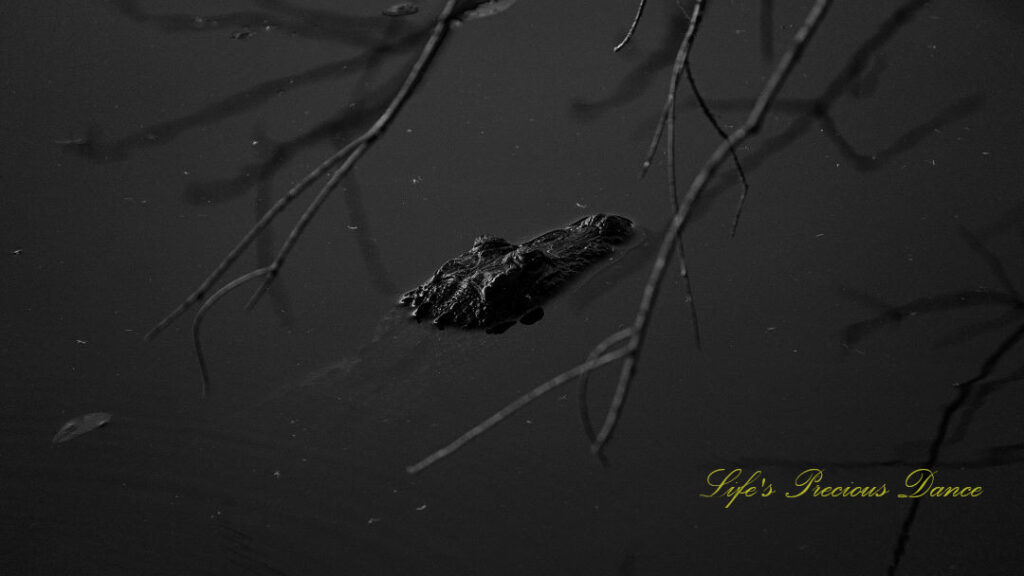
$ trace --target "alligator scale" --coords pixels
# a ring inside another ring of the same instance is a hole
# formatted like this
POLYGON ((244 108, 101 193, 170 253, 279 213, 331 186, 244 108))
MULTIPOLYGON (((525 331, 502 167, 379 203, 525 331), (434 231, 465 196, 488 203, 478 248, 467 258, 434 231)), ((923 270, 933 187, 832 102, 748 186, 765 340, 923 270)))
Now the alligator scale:
POLYGON ((478 237, 470 250, 446 262, 425 283, 401 296, 400 304, 413 308, 412 317, 418 320, 429 319, 438 327, 482 328, 490 332, 501 332, 517 322, 531 324, 544 316, 540 306, 582 270, 613 253, 615 246, 628 240, 633 232, 633 222, 621 216, 598 214, 583 218, 563 228, 554 230, 517 245, 497 237, 486 235, 478 237))

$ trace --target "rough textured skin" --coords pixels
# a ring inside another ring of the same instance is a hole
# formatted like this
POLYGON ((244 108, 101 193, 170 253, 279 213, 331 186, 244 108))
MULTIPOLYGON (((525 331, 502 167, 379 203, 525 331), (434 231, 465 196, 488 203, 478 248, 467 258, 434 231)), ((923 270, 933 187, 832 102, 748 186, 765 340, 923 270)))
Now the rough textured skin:
POLYGON ((627 240, 633 233, 633 222, 621 216, 598 214, 586 217, 563 228, 551 231, 518 245, 497 237, 485 235, 476 239, 470 250, 446 262, 425 283, 401 296, 400 304, 413 308, 412 317, 418 320, 429 318, 439 327, 482 328, 499 333, 519 320, 527 324, 538 320, 543 313, 538 307, 582 270, 613 252, 614 246, 627 240))

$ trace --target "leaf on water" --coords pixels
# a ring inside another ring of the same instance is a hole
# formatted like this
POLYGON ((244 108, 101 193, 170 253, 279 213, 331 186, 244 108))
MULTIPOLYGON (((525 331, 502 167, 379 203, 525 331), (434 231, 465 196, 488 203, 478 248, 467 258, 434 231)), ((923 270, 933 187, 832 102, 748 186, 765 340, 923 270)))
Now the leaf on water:
POLYGON ((103 426, 111 420, 111 414, 103 412, 96 412, 87 414, 71 419, 60 428, 51 442, 58 443, 64 442, 103 426))
POLYGON ((511 7, 518 0, 471 0, 468 5, 460 14, 460 18, 464 21, 492 16, 500 13, 511 7))
POLYGON ((383 15, 391 17, 399 17, 411 15, 418 13, 419 9, 419 6, 411 2, 403 2, 391 6, 382 11, 383 15))

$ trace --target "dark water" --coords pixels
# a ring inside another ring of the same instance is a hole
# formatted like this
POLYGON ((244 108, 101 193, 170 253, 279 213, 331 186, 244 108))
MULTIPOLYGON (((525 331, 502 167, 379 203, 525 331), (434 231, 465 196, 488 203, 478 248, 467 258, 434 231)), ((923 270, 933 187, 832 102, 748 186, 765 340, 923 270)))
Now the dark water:
MULTIPOLYGON (((593 344, 632 320, 650 261, 642 249, 549 306, 544 321, 497 336, 430 329, 391 320, 394 299, 485 232, 519 240, 599 211, 628 215, 657 237, 669 214, 661 159, 644 181, 636 180, 685 23, 675 2, 651 2, 632 45, 612 54, 636 7, 620 1, 528 2, 456 29, 406 109, 308 230, 270 298, 252 313, 242 313, 243 296, 230 297, 207 317, 205 339, 214 381, 209 399, 201 399, 186 319, 149 345, 140 336, 191 290, 274 198, 378 116, 418 51, 438 0, 405 19, 379 16, 391 2, 260 1, 161 2, 9 3, 0 12, 0 208, 3 384, 0 408, 0 574, 886 574, 947 574, 1010 574, 1020 561, 1022 459, 1020 307, 979 301, 981 291, 1010 293, 1001 275, 1024 290, 1021 181, 1024 12, 1014 1, 931 2, 898 29, 884 27, 897 2, 836 3, 759 137, 740 150, 752 188, 738 235, 728 236, 738 188, 728 173, 700 205, 686 236, 704 345, 696 351, 677 277, 671 275, 606 469, 589 454, 571 388, 541 401, 457 455, 414 477, 404 469, 543 380, 583 360, 593 344), (777 490, 770 498, 706 499, 708 474, 719 469, 761 472, 777 490), (784 498, 807 467, 824 469, 824 485, 889 487, 885 498, 784 498), (980 498, 911 500, 896 497, 910 471, 930 465, 940 485, 983 486, 980 498), (57 446, 50 439, 67 420, 92 411, 113 414, 108 425, 57 446), (844 329, 888 310, 891 320, 845 347, 844 329), (951 385, 973 377, 1007 343, 990 376, 962 393, 951 385), (865 69, 845 82, 842 70, 863 47, 865 69), (929 297, 897 323, 892 308, 929 297), (827 117, 809 113, 815 99, 826 105, 827 117)), ((723 124, 738 126, 810 3, 714 1, 692 54, 693 72, 723 124)), ((686 92, 678 117, 679 178, 686 184, 718 141, 686 92)), ((271 253, 299 214, 293 208, 258 251, 271 253)), ((593 384, 594 412, 609 399, 606 373, 593 384)))

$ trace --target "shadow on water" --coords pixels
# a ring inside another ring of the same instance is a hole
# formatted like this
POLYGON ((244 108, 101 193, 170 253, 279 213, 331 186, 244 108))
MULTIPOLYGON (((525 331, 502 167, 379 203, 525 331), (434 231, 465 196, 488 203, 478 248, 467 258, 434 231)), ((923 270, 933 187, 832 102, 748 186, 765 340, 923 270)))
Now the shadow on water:
POLYGON ((356 234, 356 240, 372 285, 381 294, 391 297, 397 296, 399 290, 392 278, 380 254, 371 225, 366 215, 362 200, 363 192, 354 173, 343 182, 346 191, 343 195, 351 224, 347 228, 356 234))
POLYGON ((649 269, 656 255, 658 246, 651 238, 660 238, 664 230, 652 235, 648 230, 638 227, 634 239, 628 244, 617 249, 611 263, 578 280, 570 289, 568 305, 575 315, 586 310, 599 298, 605 294, 613 287, 631 277, 639 277, 643 271, 649 269))
POLYGON ((766 62, 771 62, 774 58, 774 0, 762 0, 760 10, 760 43, 762 60, 766 62))
MULTIPOLYGON (((741 157, 741 163, 748 176, 773 156, 781 153, 817 125, 858 171, 880 170, 899 155, 911 150, 936 130, 979 111, 986 100, 980 93, 963 97, 937 112, 932 117, 909 128, 887 145, 874 152, 862 152, 844 135, 830 111, 845 95, 860 99, 870 97, 877 89, 887 66, 878 52, 932 0, 911 0, 894 11, 853 53, 837 74, 817 97, 808 99, 778 99, 772 108, 775 112, 792 115, 792 119, 780 132, 762 139, 753 152, 741 157)), ((660 48, 646 57, 608 97, 592 102, 578 102, 573 105, 574 113, 582 120, 590 120, 610 110, 624 105, 637 98, 650 83, 653 71, 668 67, 673 62, 678 39, 686 26, 686 20, 677 17, 667 24, 667 32, 660 48)), ((733 99, 704 99, 708 105, 718 109, 745 112, 755 103, 753 98, 733 99)), ((738 181, 736 171, 723 172, 720 183, 705 194, 704 198, 713 199, 738 181)), ((762 5, 762 36, 765 21, 772 21, 772 1, 766 0, 762 5)), ((699 103, 692 96, 680 104, 684 109, 698 109, 699 103)), ((762 46, 766 46, 767 40, 762 39, 762 46)))
MULTIPOLYGON (((677 56, 678 42, 688 28, 688 11, 674 13, 672 18, 664 20, 663 40, 656 50, 646 55, 640 63, 621 80, 613 92, 604 98, 593 100, 575 99, 572 104, 572 113, 582 121, 592 120, 609 111, 634 101, 650 88, 651 84, 661 79, 655 72, 671 67, 677 56)), ((770 62, 774 57, 774 0, 762 0, 759 21, 761 41, 760 48, 763 61, 770 62)))
MULTIPOLYGON (((919 458, 898 456, 890 459, 868 460, 857 461, 853 460, 803 459, 767 458, 761 456, 754 458, 740 458, 732 459, 722 464, 716 461, 715 466, 723 468, 736 467, 755 469, 771 466, 799 469, 811 468, 856 470, 863 469, 921 467, 922 463, 919 458)), ((1011 466, 1024 462, 1024 443, 1017 443, 992 446, 980 451, 976 456, 959 459, 942 461, 945 465, 959 469, 983 469, 1002 466, 1011 466)), ((931 445, 932 439, 919 443, 931 445)))
MULTIPOLYGON (((64 143, 65 148, 97 162, 119 161, 135 150, 165 144, 186 131, 213 124, 256 108, 295 89, 356 74, 364 74, 363 82, 355 82, 360 87, 385 59, 412 53, 429 34, 429 26, 407 31, 395 24, 380 25, 380 19, 375 19, 383 31, 378 42, 359 55, 318 66, 306 71, 262 82, 181 117, 148 125, 133 133, 115 140, 102 141, 100 128, 89 128, 87 137, 64 143)), ((370 95, 358 94, 351 99, 352 105, 292 140, 279 144, 275 152, 257 167, 247 167, 244 171, 253 175, 215 184, 226 189, 215 194, 202 191, 206 186, 192 193, 192 201, 218 201, 241 194, 250 184, 251 180, 262 176, 301 150, 327 139, 342 138, 369 124, 386 106, 394 91, 405 77, 404 69, 370 95)))
MULTIPOLYGON (((138 150, 166 144, 185 132, 205 127, 258 108, 271 100, 298 88, 356 75, 355 90, 347 107, 292 139, 273 143, 263 129, 256 129, 253 142, 261 157, 253 164, 242 167, 235 176, 192 184, 183 193, 184 200, 191 204, 216 204, 238 197, 255 188, 254 217, 259 219, 275 201, 273 183, 278 173, 287 167, 292 159, 304 151, 326 142, 338 147, 366 129, 385 109, 394 93, 405 79, 406 71, 401 69, 369 91, 380 68, 387 60, 414 52, 430 33, 430 24, 411 29, 403 20, 380 17, 356 17, 296 7, 278 0, 261 0, 256 3, 265 10, 236 12, 207 16, 192 14, 156 14, 145 11, 133 0, 115 0, 114 4, 122 14, 134 21, 157 27, 166 32, 204 32, 218 29, 244 27, 313 40, 331 40, 366 48, 360 55, 318 66, 306 71, 262 82, 181 117, 148 125, 133 133, 115 140, 102 141, 100 128, 93 127, 88 130, 88 137, 64 143, 65 148, 96 162, 119 161, 138 150)), ((374 244, 359 193, 358 184, 353 177, 347 180, 346 202, 364 261, 377 291, 393 295, 397 292, 374 244)), ((284 283, 279 281, 270 287, 273 310, 284 326, 291 324, 290 303, 284 283)), ((257 268, 273 261, 276 244, 272 227, 257 238, 257 268)))
MULTIPOLYGON (((273 178, 268 175, 274 171, 280 163, 272 151, 269 162, 274 164, 273 168, 267 171, 268 176, 257 181, 254 199, 254 221, 258 221, 273 204, 273 178)), ((291 300, 287 293, 286 283, 279 282, 270 286, 268 293, 274 313, 278 318, 282 326, 292 326, 293 318, 291 312, 291 300)), ((256 267, 264 267, 274 260, 276 243, 273 228, 269 227, 256 238, 256 267)), ((254 141, 261 144, 261 149, 269 148, 264 143, 268 143, 268 136, 261 131, 255 137, 254 141)))
MULTIPOLYGON (((351 96, 347 107, 291 140, 274 144, 266 158, 256 164, 242 168, 237 176, 221 180, 206 182, 190 186, 185 195, 186 201, 196 204, 203 203, 218 203, 243 194, 255 183, 271 180, 278 170, 299 153, 326 141, 337 147, 341 147, 356 135, 362 132, 385 110, 393 95, 405 80, 406 70, 400 70, 369 93, 363 93, 362 87, 369 86, 381 64, 394 53, 401 54, 414 49, 426 36, 427 30, 421 30, 402 37, 392 43, 375 48, 364 54, 346 61, 327 65, 334 70, 332 74, 317 78, 308 78, 305 82, 317 81, 357 73, 362 75, 354 82, 357 91, 351 96)), ((271 82, 276 85, 283 82, 291 87, 298 86, 290 77, 271 82)), ((256 90, 264 94, 267 89, 264 85, 256 90)))
POLYGON ((232 525, 230 521, 225 519, 218 522, 220 537, 220 548, 227 560, 234 568, 242 570, 247 574, 260 574, 276 576, 284 576, 289 573, 274 566, 271 560, 267 559, 261 551, 260 546, 251 535, 243 530, 232 525))
MULTIPOLYGON (((513 333, 520 334, 543 317, 543 307, 583 286, 587 288, 585 300, 574 299, 575 312, 651 259, 654 250, 645 231, 634 232, 632 240, 620 245, 621 238, 616 236, 598 258, 594 256, 599 240, 585 236, 586 244, 565 229, 554 229, 534 238, 519 241, 518 247, 545 247, 554 259, 547 272, 512 292, 511 299, 528 301, 528 313, 504 301, 501 287, 495 300, 486 296, 510 268, 514 279, 520 271, 505 258, 490 259, 485 252, 476 252, 480 238, 470 251, 446 262, 418 288, 444 286, 426 296, 425 305, 437 304, 440 309, 457 310, 459 315, 475 317, 484 324, 461 324, 459 319, 435 326, 428 314, 417 320, 414 312, 420 304, 403 298, 401 306, 392 299, 367 343, 336 361, 309 373, 298 386, 282 386, 233 414, 232 418, 255 411, 286 395, 307 398, 300 404, 328 408, 321 421, 333 423, 342 412, 383 421, 399 417, 417 405, 419 399, 434 383, 468 379, 477 358, 492 358, 498 348, 509 348, 507 341, 494 337, 514 325, 513 333), (479 298, 464 300, 462 296, 479 291, 479 298), (630 264, 620 269, 619 263, 624 260, 630 264), (437 277, 446 279, 436 285, 437 277)), ((358 183, 353 177, 347 185, 354 198, 360 197, 358 183)), ((522 345, 530 339, 519 335, 512 347, 522 345)), ((377 281, 390 291, 390 280, 385 276, 377 281)), ((490 236, 483 236, 508 247, 509 242, 490 236)), ((375 251, 371 243, 364 249, 375 251)), ((378 259, 366 257, 368 263, 378 259)), ((347 426, 353 422, 346 416, 347 426)))
MULTIPOLYGON (((935 432, 929 442, 917 446, 925 449, 925 459, 914 462, 921 467, 931 469, 938 463, 942 447, 956 443, 965 439, 978 411, 992 396, 1012 383, 1024 379, 1024 364, 997 378, 991 378, 1008 356, 1024 339, 1024 300, 1009 275, 1003 263, 986 245, 982 239, 963 229, 961 234, 968 246, 990 270, 1001 290, 975 289, 924 297, 899 306, 888 306, 875 297, 856 294, 856 298, 882 308, 877 316, 846 328, 846 345, 851 348, 859 341, 882 328, 898 324, 904 320, 940 312, 948 312, 980 306, 992 307, 1003 312, 999 317, 974 323, 940 339, 935 345, 946 345, 965 341, 993 332, 1012 328, 989 353, 972 377, 955 384, 955 394, 943 410, 935 432), (958 426, 951 431, 952 423, 958 418, 958 426)), ((905 517, 893 552, 888 574, 896 574, 904 555, 922 500, 914 497, 905 517)), ((1021 453, 1021 445, 993 447, 989 454, 980 460, 981 465, 1001 464, 1018 460, 1021 453)))
POLYGON ((305 7, 300 8, 282 0, 256 0, 252 2, 264 8, 260 11, 238 11, 207 16, 196 14, 170 13, 153 13, 140 7, 141 2, 134 0, 111 0, 112 4, 125 16, 133 21, 157 27, 163 31, 172 33, 239 28, 248 28, 279 32, 308 39, 325 40, 356 46, 372 46, 380 42, 387 33, 381 34, 382 22, 389 23, 389 26, 403 26, 399 20, 381 18, 377 13, 370 17, 343 15, 333 11, 315 10, 305 7))
POLYGON ((663 41, 657 50, 648 54, 644 58, 630 73, 623 77, 614 91, 604 98, 593 100, 576 99, 572 104, 572 112, 579 119, 585 121, 592 120, 607 112, 630 103, 644 94, 653 83, 662 78, 655 73, 671 66, 675 59, 678 48, 678 40, 686 30, 689 24, 685 15, 678 13, 671 18, 664 21, 663 41))
MULTIPOLYGON (((846 94, 862 99, 871 96, 877 88, 885 67, 884 62, 877 54, 902 28, 910 23, 916 15, 931 0, 912 0, 894 11, 867 40, 860 45, 822 93, 813 99, 780 99, 776 104, 776 111, 796 115, 780 133, 764 139, 755 152, 742 159, 744 167, 751 171, 765 162, 769 157, 786 149, 817 123, 845 157, 860 171, 878 170, 886 165, 896 156, 911 150, 935 130, 978 111, 984 103, 984 96, 977 94, 963 97, 935 114, 931 118, 911 127, 885 147, 870 153, 861 152, 843 135, 831 114, 832 107, 846 94)), ((712 105, 728 109, 749 109, 753 100, 716 100, 712 105)))

